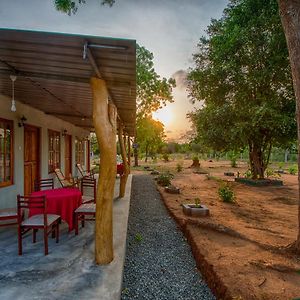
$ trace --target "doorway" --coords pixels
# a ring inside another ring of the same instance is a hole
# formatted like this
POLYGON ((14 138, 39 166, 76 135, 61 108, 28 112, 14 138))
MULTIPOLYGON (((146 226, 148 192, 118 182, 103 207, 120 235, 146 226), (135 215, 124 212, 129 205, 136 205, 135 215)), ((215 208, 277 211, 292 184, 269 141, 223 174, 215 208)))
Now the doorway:
POLYGON ((40 128, 26 124, 24 127, 24 195, 30 195, 34 190, 35 180, 39 179, 40 174, 39 169, 40 171, 40 128))

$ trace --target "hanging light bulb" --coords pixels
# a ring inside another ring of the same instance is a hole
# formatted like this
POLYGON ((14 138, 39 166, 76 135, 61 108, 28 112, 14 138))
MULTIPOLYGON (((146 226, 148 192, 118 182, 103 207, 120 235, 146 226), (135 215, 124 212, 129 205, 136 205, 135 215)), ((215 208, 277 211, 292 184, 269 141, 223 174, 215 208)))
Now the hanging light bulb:
POLYGON ((10 78, 12 82, 12 100, 11 107, 11 111, 14 112, 16 111, 16 103, 14 97, 14 82, 15 82, 17 78, 18 77, 14 75, 10 75, 10 78))

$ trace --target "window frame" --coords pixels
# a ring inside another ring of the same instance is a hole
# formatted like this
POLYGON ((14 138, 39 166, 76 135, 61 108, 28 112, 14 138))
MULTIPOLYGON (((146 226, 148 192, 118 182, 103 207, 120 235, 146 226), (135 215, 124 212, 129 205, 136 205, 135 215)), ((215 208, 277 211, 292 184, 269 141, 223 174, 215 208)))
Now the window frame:
POLYGON ((49 129, 48 130, 48 174, 54 173, 54 170, 61 167, 61 139, 60 132, 55 130, 49 129), (51 144, 50 140, 52 136, 53 140, 54 141, 58 136, 59 140, 59 144, 58 149, 50 149, 51 144), (50 164, 50 157, 51 157, 50 153, 53 152, 53 162, 54 163, 50 164), (58 163, 56 160, 57 154, 58 152, 58 163))
MULTIPOLYGON (((7 181, 0 182, 0 188, 10 186, 14 184, 14 122, 15 121, 2 118, 0 118, 0 122, 4 123, 9 125, 10 133, 10 175, 10 179, 11 180, 7 181)), ((6 148, 4 145, 4 178, 6 177, 5 174, 6 166, 5 168, 6 162, 6 148)), ((4 144, 5 142, 5 137, 4 139, 4 144)))
POLYGON ((85 140, 83 139, 75 138, 75 163, 77 164, 81 164, 81 166, 84 166, 85 164, 85 140), (79 161, 78 159, 79 157, 79 161))

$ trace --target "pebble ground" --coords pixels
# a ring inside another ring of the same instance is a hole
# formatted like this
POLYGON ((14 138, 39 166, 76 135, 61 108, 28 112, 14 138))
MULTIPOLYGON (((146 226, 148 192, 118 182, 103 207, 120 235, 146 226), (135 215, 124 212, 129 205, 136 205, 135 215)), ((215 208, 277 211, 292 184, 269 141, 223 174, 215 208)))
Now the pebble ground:
POLYGON ((121 300, 136 299, 151 299, 164 300, 169 299, 173 300, 182 299, 186 300, 215 299, 212 293, 206 284, 197 268, 189 246, 181 231, 177 227, 175 221, 170 217, 162 202, 161 197, 156 188, 155 183, 150 175, 134 175, 133 179, 128 228, 127 245, 121 300))

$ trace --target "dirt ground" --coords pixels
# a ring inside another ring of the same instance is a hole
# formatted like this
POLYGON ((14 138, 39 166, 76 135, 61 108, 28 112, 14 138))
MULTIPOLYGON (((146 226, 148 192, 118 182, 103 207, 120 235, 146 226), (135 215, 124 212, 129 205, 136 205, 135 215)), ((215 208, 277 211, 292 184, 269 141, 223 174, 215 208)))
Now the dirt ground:
POLYGON ((224 172, 230 171, 243 173, 247 168, 246 163, 239 163, 237 168, 230 168, 230 162, 224 161, 213 162, 201 161, 201 170, 206 171, 211 175, 210 179, 204 174, 194 174, 195 169, 189 168, 191 160, 180 161, 183 166, 182 172, 176 172, 177 161, 165 163, 147 164, 158 170, 170 170, 175 176, 171 183, 180 188, 180 194, 167 194, 162 187, 158 187, 170 212, 184 231, 190 243, 198 265, 211 288, 220 299, 300 299, 300 256, 296 256, 283 248, 295 240, 297 233, 297 216, 298 212, 297 201, 297 176, 285 174, 281 175, 284 185, 280 186, 254 187, 234 182, 233 177, 224 176, 224 172), (210 210, 210 217, 189 217, 183 214, 181 203, 193 203, 196 197, 200 198, 201 204, 205 204, 210 210), (237 199, 234 204, 225 203, 220 200, 217 191, 221 183, 216 178, 231 182, 237 199))

